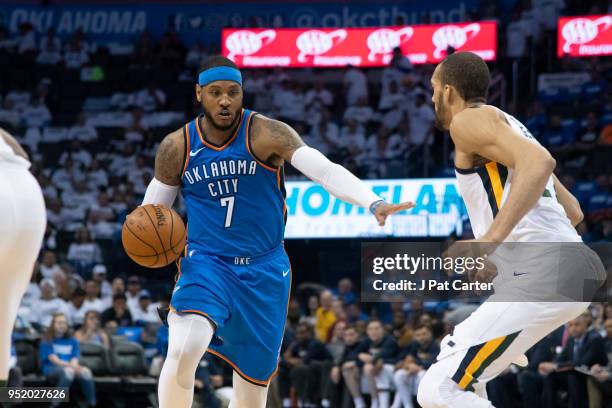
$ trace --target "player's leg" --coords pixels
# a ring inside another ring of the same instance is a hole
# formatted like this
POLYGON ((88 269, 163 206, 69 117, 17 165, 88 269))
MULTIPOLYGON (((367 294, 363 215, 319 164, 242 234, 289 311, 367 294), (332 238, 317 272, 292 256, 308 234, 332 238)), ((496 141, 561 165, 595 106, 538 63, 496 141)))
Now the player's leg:
POLYGON ((169 332, 169 340, 167 356, 159 378, 158 395, 160 408, 187 408, 191 407, 193 399, 195 371, 210 342, 214 332, 213 324, 203 316, 192 314, 179 314, 175 312, 171 312, 168 318, 169 332))
POLYGON ((268 390, 268 386, 256 385, 247 381, 234 371, 233 376, 233 396, 230 403, 229 408, 265 408, 266 404, 268 390))
POLYGON ((38 255, 46 226, 46 218, 43 195, 37 182, 25 167, 12 165, 0 164, 0 213, 2 217, 0 224, 0 280, 2 284, 0 288, 0 384, 4 385, 8 378, 10 354, 10 344, 11 334, 21 299, 28 285, 32 272, 33 266, 38 255))
POLYGON ((431 366, 419 384, 418 395, 419 404, 424 408, 458 408, 468 406, 478 408, 493 407, 486 398, 485 385, 521 356, 531 347, 546 335, 561 325, 582 313, 587 308, 587 303, 515 303, 503 304, 487 302, 455 329, 455 335, 444 339, 441 353, 437 362, 431 366), (506 332, 501 335, 490 336, 483 341, 453 352, 461 338, 458 333, 485 331, 500 334, 499 328, 506 326, 506 332), (518 317, 523 320, 523 325, 517 325, 512 321, 518 317), (497 313, 497 318, 490 319, 497 313))

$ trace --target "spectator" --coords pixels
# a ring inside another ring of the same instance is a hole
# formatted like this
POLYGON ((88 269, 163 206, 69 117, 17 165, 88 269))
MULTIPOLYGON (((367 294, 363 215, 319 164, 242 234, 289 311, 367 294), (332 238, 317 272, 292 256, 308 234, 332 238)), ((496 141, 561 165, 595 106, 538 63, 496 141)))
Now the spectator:
POLYGON ((108 322, 112 321, 116 322, 117 326, 124 327, 128 327, 133 326, 133 322, 131 314, 127 306, 127 302, 125 294, 117 294, 113 296, 113 302, 111 307, 103 312, 101 316, 102 320, 102 324, 106 327, 108 322))
POLYGON ((329 376, 330 382, 325 384, 323 396, 331 406, 345 406, 342 398, 344 393, 340 390, 341 386, 342 373, 345 369, 350 370, 355 364, 353 357, 357 353, 357 349, 360 345, 358 333, 353 325, 348 325, 344 330, 343 336, 344 348, 342 353, 339 358, 334 360, 334 365, 331 367, 329 376))
POLYGON ((506 37, 507 41, 506 48, 506 54, 508 58, 515 59, 520 59, 526 56, 526 53, 530 45, 531 30, 529 25, 526 21, 521 19, 520 9, 515 7, 511 14, 511 20, 506 29, 506 37))
POLYGON ((300 323, 297 328, 295 340, 284 353, 284 360, 288 367, 288 373, 301 405, 306 405, 313 404, 320 398, 321 388, 321 373, 324 369, 325 365, 320 363, 331 360, 331 356, 323 344, 319 341, 313 338, 313 332, 312 327, 305 323, 300 323))
POLYGON ((316 325, 317 319, 316 315, 319 308, 319 298, 315 295, 313 295, 308 298, 307 305, 307 313, 300 318, 300 323, 305 322, 309 324, 314 327, 316 325))
POLYGON ((316 322, 315 324, 316 338, 323 343, 327 342, 329 338, 329 329, 333 326, 337 319, 332 310, 333 295, 331 291, 325 289, 320 295, 320 307, 316 311, 316 322))
POLYGON ((72 322, 72 324, 78 326, 83 324, 87 310, 83 307, 85 299, 86 293, 81 287, 77 287, 73 292, 68 305, 68 311, 66 316, 68 320, 72 322))
POLYGON ((85 46, 74 36, 67 45, 64 54, 64 59, 66 68, 71 69, 79 69, 83 66, 89 63, 89 55, 87 50, 85 46))
POLYGON ((347 106, 352 106, 357 105, 358 101, 365 99, 367 101, 368 97, 367 78, 363 71, 356 67, 349 67, 344 75, 343 81, 345 92, 345 98, 347 106))
POLYGON ((393 408, 401 408, 399 407, 411 408, 415 406, 416 396, 419 384, 427 369, 434 363, 436 358, 440 351, 439 344, 434 340, 431 328, 425 325, 420 325, 415 328, 414 335, 414 341, 406 347, 400 352, 396 366, 397 370, 394 375, 394 381, 396 392, 393 408))
POLYGON ((390 83, 388 93, 381 97, 379 103, 378 110, 383 115, 381 121, 386 127, 392 130, 396 128, 403 120, 404 116, 405 108, 407 101, 406 97, 400 90, 398 82, 394 81, 390 83))
MULTIPOLYGON (((93 380, 91 371, 86 367, 79 364, 80 349, 79 343, 70 333, 68 323, 65 316, 61 313, 53 313, 51 324, 40 346, 40 360, 42 364, 42 373, 46 376, 58 387, 70 387, 75 378, 79 381, 80 385, 89 407, 96 407, 95 385, 93 380)), ((51 406, 58 406, 60 403, 55 403, 51 406)))
POLYGON ((36 51, 36 42, 34 30, 32 24, 28 22, 24 22, 19 25, 20 36, 17 40, 17 50, 19 54, 26 56, 32 56, 36 51))
POLYGON ((61 50, 61 42, 59 38, 55 35, 55 29, 51 26, 47 31, 47 36, 41 39, 39 48, 40 52, 37 58, 37 63, 42 64, 57 64, 61 61, 62 57, 61 50))
POLYGON ((612 316, 604 322, 605 337, 604 347, 608 360, 608 365, 606 366, 600 364, 596 364, 591 367, 591 371, 592 377, 588 378, 588 385, 587 383, 588 392, 589 408, 602 408, 605 406, 609 406, 612 401, 612 316))
POLYGON ((421 93, 416 96, 415 104, 413 108, 409 108, 410 128, 410 145, 415 146, 431 146, 433 142, 433 135, 435 116, 432 108, 426 102, 425 95, 421 93))
POLYGON ((325 89, 325 84, 323 79, 319 78, 315 83, 314 87, 307 92, 306 92, 304 100, 307 120, 308 125, 315 126, 321 121, 323 112, 326 112, 330 107, 331 109, 334 100, 333 95, 329 90, 325 89))
POLYGON ((26 308, 29 310, 34 304, 41 296, 41 291, 38 282, 40 281, 41 277, 40 269, 38 263, 36 263, 33 268, 33 270, 31 278, 27 288, 21 300, 20 307, 26 308))
POLYGON ((100 189, 100 188, 108 186, 108 177, 106 171, 100 166, 100 162, 94 158, 91 162, 90 166, 87 173, 87 178, 89 183, 94 187, 100 189))
POLYGON ((75 332, 75 338, 81 343, 90 343, 97 344, 109 349, 110 345, 110 341, 107 334, 102 330, 101 325, 100 313, 93 310, 86 311, 84 318, 84 322, 81 328, 75 332))
POLYGON ((365 379, 367 386, 366 388, 370 395, 374 405, 380 408, 389 408, 390 398, 390 391, 393 384, 393 378, 394 366, 398 352, 398 346, 394 339, 385 333, 381 321, 374 319, 368 322, 366 330, 367 336, 356 349, 352 357, 355 364, 344 364, 342 374, 352 396, 356 408, 364 408, 365 404, 362 396, 361 383, 362 374, 365 379))
POLYGON ((136 98, 135 103, 146 112, 151 112, 162 109, 166 103, 166 96, 165 92, 161 89, 157 87, 157 83, 154 81, 149 81, 147 88, 141 90, 136 94, 136 98))
POLYGON ((335 154, 340 142, 339 137, 339 129, 337 125, 330 120, 328 111, 322 111, 320 115, 320 120, 316 125, 312 127, 310 134, 305 139, 310 144, 317 147, 324 155, 330 155, 335 154))
POLYGON ((375 116, 374 111, 369 104, 366 96, 362 96, 357 100, 356 104, 349 107, 346 110, 343 117, 344 121, 352 120, 356 121, 360 125, 366 125, 370 122, 374 120, 375 116))
POLYGON ((112 280, 111 286, 112 290, 112 296, 119 294, 125 294, 125 283, 123 279, 119 277, 117 277, 112 280))
POLYGON ((37 99, 32 101, 32 103, 24 108, 21 113, 21 121, 24 127, 41 127, 49 125, 51 121, 52 117, 48 107, 44 105, 42 101, 37 99))
POLYGON ((72 126, 68 129, 68 140, 78 140, 82 142, 91 142, 96 141, 98 137, 98 133, 95 127, 87 124, 84 112, 80 112, 77 117, 77 123, 72 126))
POLYGON ((346 305, 355 303, 357 300, 357 296, 354 291, 353 284, 350 278, 343 278, 338 281, 337 287, 334 293, 334 295, 346 305))
POLYGON ((138 301, 138 305, 136 308, 130 309, 133 321, 137 325, 141 325, 143 326, 150 323, 159 323, 159 317, 157 311, 157 305, 151 303, 151 295, 149 291, 145 290, 141 290, 139 294, 138 301))
POLYGON ((342 127, 340 134, 339 146, 346 150, 355 161, 360 165, 366 157, 365 153, 366 143, 365 131, 363 127, 358 124, 358 122, 353 119, 346 119, 346 126, 342 127))
POLYGON ((136 309, 139 305, 139 299, 141 288, 142 290, 140 279, 137 275, 133 275, 128 278, 127 285, 127 291, 125 295, 127 299, 127 304, 130 310, 136 309))
POLYGON ((555 362, 542 362, 539 366, 540 374, 546 376, 544 380, 543 405, 551 408, 555 407, 556 391, 564 388, 562 384, 566 382, 569 398, 569 408, 587 408, 588 402, 585 374, 572 370, 577 367, 592 367, 596 364, 603 365, 607 364, 607 357, 603 348, 604 344, 603 339, 596 331, 590 330, 591 316, 589 310, 568 323, 568 332, 571 337, 559 355, 555 358, 555 362))
POLYGON ((94 266, 92 272, 93 276, 93 280, 99 285, 100 291, 100 296, 104 302, 108 302, 109 306, 112 301, 113 291, 111 285, 106 278, 107 278, 107 267, 103 264, 98 264, 94 266))
POLYGON ((64 164, 68 157, 76 164, 82 168, 86 168, 90 166, 93 159, 91 153, 83 147, 79 139, 75 139, 71 141, 69 150, 65 151, 60 157, 59 162, 64 164))
MULTIPOLYGON (((196 41, 192 46, 186 55, 185 64, 188 68, 197 69, 200 67, 208 56, 205 48, 201 41, 196 41)), ((253 89, 248 88, 250 92, 253 89)))
POLYGON ((281 89, 274 95, 273 103, 275 108, 278 113, 278 119, 284 121, 293 126, 299 123, 303 123, 305 120, 305 111, 304 113, 305 98, 300 84, 296 81, 289 81, 288 79, 281 82, 281 89))
POLYGON ((71 243, 68 250, 67 259, 78 269, 83 270, 87 270, 97 263, 101 262, 101 251, 97 243, 92 240, 88 229, 82 226, 75 234, 75 242, 71 243))
POLYGON ((389 176, 389 166, 392 160, 398 159, 403 154, 402 142, 398 134, 389 135, 389 129, 384 125, 380 125, 376 134, 369 137, 365 147, 366 155, 371 177, 376 178, 384 178, 389 176))
POLYGON ((51 179, 52 183, 58 188, 64 190, 72 190, 72 183, 75 181, 80 181, 84 180, 84 175, 80 171, 78 167, 74 165, 74 163, 70 157, 63 164, 63 166, 53 172, 51 179))
POLYGON ((43 278, 52 278, 54 273, 59 272, 64 272, 56 260, 56 256, 54 251, 46 250, 48 251, 44 251, 42 262, 40 265, 40 271, 43 278))
POLYGON ((40 282, 41 296, 37 301, 33 303, 32 309, 32 313, 30 317, 31 321, 45 328, 50 326, 53 315, 58 313, 67 316, 69 312, 67 303, 58 297, 57 294, 56 286, 53 280, 49 278, 45 278, 40 282))
POLYGON ((85 284, 85 289, 86 295, 82 309, 86 312, 90 310, 94 310, 100 313, 104 312, 110 306, 110 302, 108 302, 100 298, 100 286, 98 281, 94 280, 88 280, 85 284))
POLYGON ((27 90, 25 81, 17 81, 15 85, 12 90, 7 93, 5 97, 5 103, 10 103, 12 109, 19 111, 21 111, 29 105, 31 98, 31 93, 27 90))

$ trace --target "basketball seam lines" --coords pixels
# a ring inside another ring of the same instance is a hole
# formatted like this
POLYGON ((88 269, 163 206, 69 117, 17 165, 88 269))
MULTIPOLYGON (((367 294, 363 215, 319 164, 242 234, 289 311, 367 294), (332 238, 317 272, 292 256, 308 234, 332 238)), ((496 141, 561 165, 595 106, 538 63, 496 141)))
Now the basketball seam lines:
POLYGON ((173 211, 174 210, 170 209, 171 226, 170 233, 170 240, 169 240, 171 248, 170 248, 174 254, 176 254, 174 251, 173 240, 172 240, 174 228, 174 222, 173 211))
POLYGON ((164 255, 166 259, 166 266, 169 262, 168 261, 168 258, 166 252, 165 246, 164 246, 159 233, 156 226, 157 224, 155 223, 150 215, 146 209, 147 208, 143 208, 145 211, 152 224, 155 228, 154 229, 158 238, 163 251, 164 251, 164 255))
MULTIPOLYGON (((156 261, 151 265, 153 265, 157 263, 159 259, 159 255, 154 247, 145 241, 132 231, 129 225, 130 224, 126 221, 125 225, 128 231, 136 238, 143 243, 148 246, 155 251, 155 254, 157 257, 156 261)), ((126 251, 126 253, 130 254, 130 253, 126 251)), ((137 256, 139 255, 134 255, 137 256)))

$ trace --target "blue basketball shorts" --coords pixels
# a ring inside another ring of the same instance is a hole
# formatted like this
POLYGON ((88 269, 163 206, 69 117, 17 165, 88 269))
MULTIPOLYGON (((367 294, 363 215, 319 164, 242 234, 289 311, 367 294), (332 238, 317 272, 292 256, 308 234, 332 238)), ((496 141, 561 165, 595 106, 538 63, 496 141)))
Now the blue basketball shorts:
POLYGON ((278 367, 279 354, 284 332, 291 281, 291 270, 290 263, 283 246, 254 257, 229 257, 206 254, 199 254, 197 250, 189 248, 179 262, 180 274, 175 286, 171 302, 171 309, 180 313, 193 313, 205 316, 216 325, 215 337, 218 341, 211 342, 208 351, 227 361, 242 378, 254 384, 264 386, 268 384, 278 367))

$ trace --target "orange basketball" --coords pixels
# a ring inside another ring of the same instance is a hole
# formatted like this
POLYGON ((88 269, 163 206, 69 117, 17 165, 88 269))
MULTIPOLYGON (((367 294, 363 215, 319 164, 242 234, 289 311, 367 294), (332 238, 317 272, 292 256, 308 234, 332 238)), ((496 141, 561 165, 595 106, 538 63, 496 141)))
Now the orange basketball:
POLYGON ((137 208, 127 216, 122 229, 122 239, 124 250, 132 260, 140 265, 151 268, 159 268, 167 265, 176 260, 181 254, 184 248, 186 239, 186 230, 183 221, 175 211, 165 206, 148 204, 137 208))

